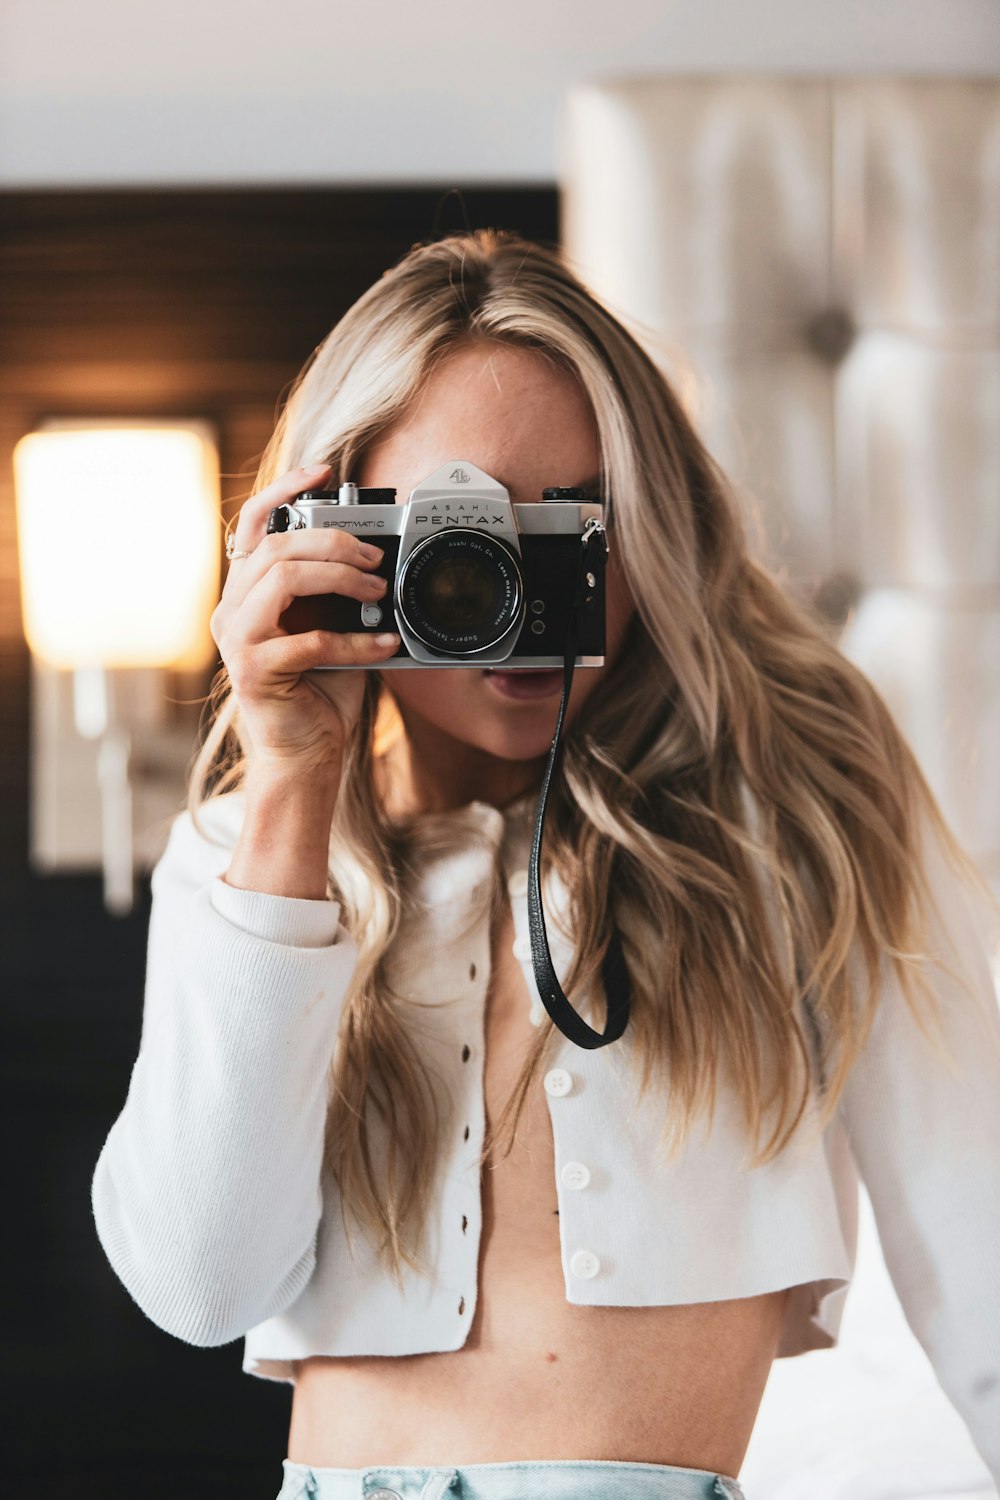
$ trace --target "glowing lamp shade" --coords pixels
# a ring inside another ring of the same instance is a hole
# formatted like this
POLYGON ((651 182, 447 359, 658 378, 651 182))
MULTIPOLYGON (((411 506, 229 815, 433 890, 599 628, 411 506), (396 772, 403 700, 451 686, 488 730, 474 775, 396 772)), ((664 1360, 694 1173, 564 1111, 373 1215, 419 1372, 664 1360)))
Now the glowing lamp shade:
POLYGON ((199 666, 213 651, 208 621, 218 597, 220 509, 217 454, 208 423, 189 422, 51 421, 22 439, 13 451, 23 618, 28 643, 34 655, 59 668, 102 667, 199 666))

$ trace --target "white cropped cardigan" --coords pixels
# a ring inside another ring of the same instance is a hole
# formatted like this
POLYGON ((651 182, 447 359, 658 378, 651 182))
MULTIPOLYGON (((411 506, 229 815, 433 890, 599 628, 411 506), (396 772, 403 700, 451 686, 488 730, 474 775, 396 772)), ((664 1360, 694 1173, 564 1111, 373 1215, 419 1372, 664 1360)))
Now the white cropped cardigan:
MULTIPOLYGON (((153 878, 142 1037, 125 1102, 100 1152, 91 1187, 97 1234, 113 1268, 140 1308, 159 1327, 189 1343, 210 1347, 245 1337, 244 1371, 291 1382, 291 1361, 313 1355, 399 1355, 461 1348, 476 1312, 481 1209, 478 1157, 484 1136, 484 1008, 490 980, 490 931, 480 888, 501 859, 533 1018, 542 1020, 527 938, 527 871, 534 798, 502 811, 479 801, 446 815, 459 844, 419 865, 416 900, 393 947, 391 978, 400 991, 429 1002, 418 1031, 423 1052, 454 1100, 454 1132, 439 1177, 433 1224, 434 1281, 408 1272, 401 1295, 358 1233, 348 1254, 336 1184, 321 1169, 329 1067, 357 951, 334 901, 292 898, 232 888, 223 881, 242 816, 242 797, 234 792, 207 804, 200 815, 218 845, 198 835, 187 813, 178 816, 153 878)), ((979 1007, 935 964, 933 981, 964 1076, 955 1077, 922 1037, 888 968, 875 1027, 829 1128, 803 1149, 799 1133, 777 1160, 748 1171, 747 1142, 736 1103, 720 1088, 711 1135, 696 1129, 678 1160, 667 1165, 655 1141, 663 1110, 651 1089, 638 1109, 629 1067, 630 1032, 610 1046, 587 1051, 563 1038, 542 1081, 551 1122, 565 1298, 573 1304, 650 1306, 741 1298, 793 1286, 777 1356, 835 1345, 854 1265, 860 1173, 871 1199, 886 1263, 909 1323, 993 1475, 1000 1482, 1000 1015, 990 963, 996 933, 929 838, 928 868, 943 919, 934 937, 987 1003, 979 1007)), ((572 952, 563 887, 550 881, 543 894, 555 972, 564 981, 572 952)))

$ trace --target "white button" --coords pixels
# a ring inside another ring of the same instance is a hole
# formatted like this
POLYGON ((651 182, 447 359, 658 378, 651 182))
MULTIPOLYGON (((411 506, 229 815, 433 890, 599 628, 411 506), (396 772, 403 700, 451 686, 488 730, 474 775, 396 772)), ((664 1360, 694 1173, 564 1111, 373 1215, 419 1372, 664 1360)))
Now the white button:
POLYGON ((569 1094, 573 1086, 573 1077, 567 1070, 557 1068, 546 1073, 543 1080, 545 1090, 551 1095, 559 1097, 569 1094))
POLYGON ((589 1279, 596 1275, 600 1268, 600 1261, 592 1251, 580 1249, 573 1253, 570 1263, 571 1272, 577 1277, 589 1279))
POLYGON ((532 1004, 529 1014, 529 1019, 532 1025, 537 1027, 545 1021, 547 1014, 544 1007, 532 1004))
POLYGON ((510 877, 507 884, 509 896, 519 897, 527 894, 529 881, 528 869, 522 869, 514 872, 510 877))
POLYGON ((530 939, 527 934, 523 934, 515 939, 512 946, 512 950, 515 957, 523 961, 531 958, 531 948, 530 939))
POLYGON ((577 1161, 570 1161, 565 1164, 561 1171, 561 1179, 564 1185, 572 1189, 581 1189, 587 1186, 590 1180, 590 1173, 585 1164, 577 1161))

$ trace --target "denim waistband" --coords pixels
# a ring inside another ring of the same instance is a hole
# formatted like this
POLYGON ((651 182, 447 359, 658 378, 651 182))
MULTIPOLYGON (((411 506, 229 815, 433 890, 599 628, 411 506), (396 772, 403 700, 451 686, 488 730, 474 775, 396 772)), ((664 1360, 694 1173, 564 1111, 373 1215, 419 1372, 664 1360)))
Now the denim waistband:
POLYGON ((593 1460, 518 1461, 450 1466, 373 1466, 357 1469, 315 1467, 283 1459, 284 1480, 277 1500, 746 1500, 737 1479, 706 1470, 648 1463, 593 1460))

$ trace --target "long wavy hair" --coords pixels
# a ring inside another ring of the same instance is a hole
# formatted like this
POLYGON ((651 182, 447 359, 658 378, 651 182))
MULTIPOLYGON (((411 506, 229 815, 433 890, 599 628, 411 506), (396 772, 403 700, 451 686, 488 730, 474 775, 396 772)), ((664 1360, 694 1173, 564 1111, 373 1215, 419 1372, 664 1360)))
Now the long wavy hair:
MULTIPOLYGON (((887 965, 893 965, 921 1030, 949 1057, 924 973, 930 892, 922 861, 921 821, 928 820, 956 870, 989 896, 989 888, 947 827, 919 766, 874 686, 840 652, 814 606, 788 595, 748 549, 740 498, 700 440, 670 384, 631 335, 577 280, 556 251, 502 232, 482 231, 417 246, 358 300, 312 354, 292 387, 261 462, 252 493, 294 467, 328 461, 334 484, 355 476, 366 448, 409 408, 436 362, 472 339, 539 349, 574 375, 588 398, 598 430, 608 533, 638 607, 614 671, 600 681, 567 729, 547 813, 542 880, 554 868, 570 893, 577 950, 564 987, 579 1010, 600 986, 600 968, 613 923, 621 935, 634 996, 627 1041, 641 1098, 655 1077, 665 1103, 662 1148, 676 1154, 701 1108, 714 1112, 717 1069, 726 1066, 760 1164, 786 1148, 808 1113, 824 1129, 870 1031, 887 965)), ((462 837, 462 818, 391 819, 377 789, 382 756, 398 727, 379 671, 368 671, 362 709, 348 740, 330 842, 329 888, 359 949, 331 1067, 324 1163, 339 1183, 345 1226, 360 1224, 399 1285, 404 1264, 425 1271, 425 1235, 449 1113, 415 1046, 414 1003, 390 983, 392 945, 412 908, 416 853, 444 852, 462 837)), ((187 796, 193 818, 206 798, 238 789, 245 773, 239 710, 223 667, 213 682, 187 796)), ((513 1143, 526 1094, 561 1035, 547 1018, 532 1041, 500 1118, 487 1129, 481 1161, 513 1143)), ((498 876, 482 897, 491 914, 502 898, 498 876)))

